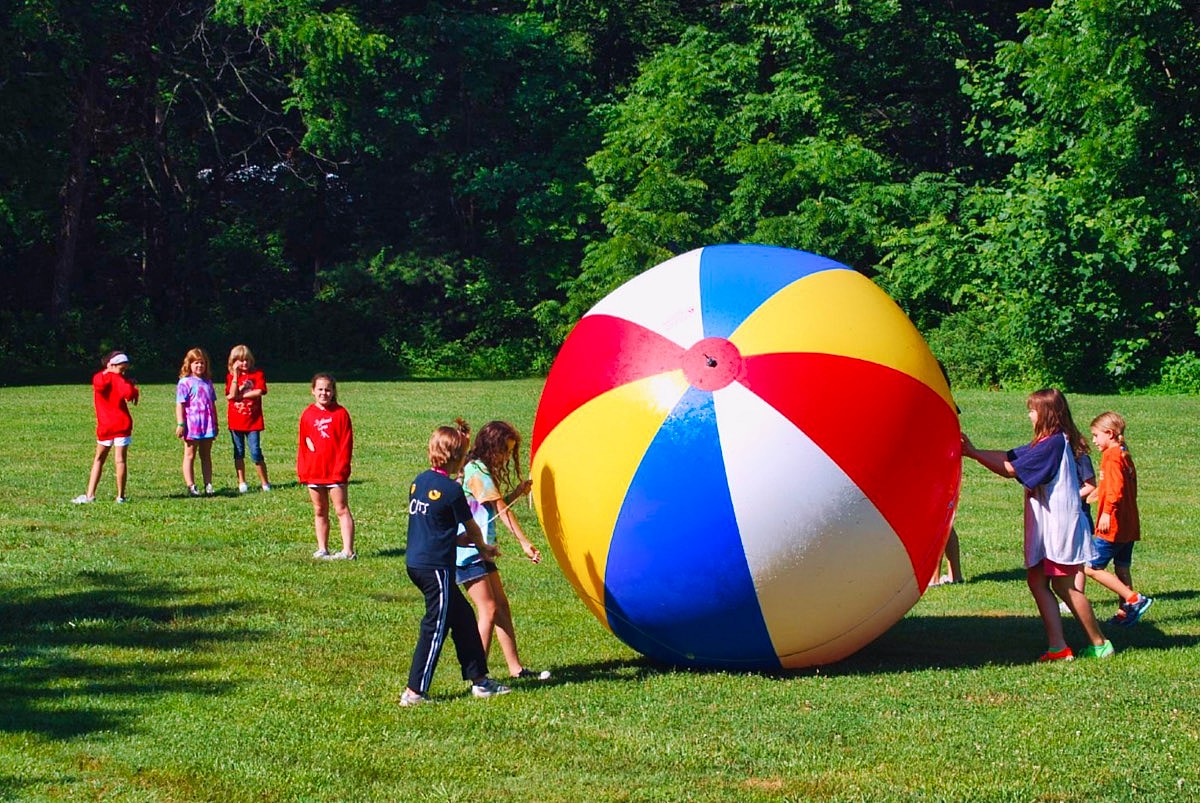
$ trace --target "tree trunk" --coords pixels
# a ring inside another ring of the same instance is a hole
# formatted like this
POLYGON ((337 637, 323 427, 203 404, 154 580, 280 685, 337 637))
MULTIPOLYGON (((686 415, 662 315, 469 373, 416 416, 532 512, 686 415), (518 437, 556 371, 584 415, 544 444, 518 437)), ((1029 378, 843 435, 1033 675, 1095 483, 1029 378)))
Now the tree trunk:
POLYGON ((76 255, 87 183, 88 167, 95 141, 95 129, 100 81, 100 68, 93 63, 87 70, 80 85, 76 101, 75 116, 70 135, 70 148, 66 179, 60 194, 62 213, 56 244, 56 255, 49 312, 52 321, 59 321, 68 310, 75 269, 76 255))

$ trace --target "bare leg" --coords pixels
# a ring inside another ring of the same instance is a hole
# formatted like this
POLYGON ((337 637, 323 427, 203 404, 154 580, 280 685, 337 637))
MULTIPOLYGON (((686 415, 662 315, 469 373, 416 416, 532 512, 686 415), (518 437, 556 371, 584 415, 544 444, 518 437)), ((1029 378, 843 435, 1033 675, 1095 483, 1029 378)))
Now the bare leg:
POLYGON ((476 609, 477 622, 480 636, 485 654, 489 654, 493 630, 495 622, 496 603, 491 585, 486 581, 488 576, 485 575, 466 584, 466 591, 476 609))
POLYGON ((185 481, 185 485, 189 488, 195 487, 194 463, 196 452, 196 442, 185 440, 184 445, 182 468, 183 477, 185 481))
POLYGON ((127 473, 127 466, 126 457, 128 446, 115 446, 113 447, 117 493, 117 498, 124 498, 126 495, 127 473))
MULTIPOLYGON (((260 482, 260 485, 269 485, 267 469, 265 462, 257 463, 255 465, 260 482)), ((244 478, 238 481, 244 481, 244 478)))
POLYGON ((1125 602, 1135 594, 1132 587, 1122 582, 1118 575, 1102 569, 1094 569, 1090 567, 1085 567, 1086 577, 1094 580, 1117 595, 1121 604, 1125 602))
POLYGON ((342 550, 347 555, 354 555, 354 539, 355 523, 348 505, 348 487, 344 485, 338 485, 329 489, 329 497, 332 501, 333 507, 339 522, 339 527, 342 543, 342 550))
POLYGON ((962 571, 960 559, 960 545, 956 530, 952 528, 948 538, 944 554, 948 564, 950 580, 954 583, 958 583, 963 582, 964 578, 962 571))
MULTIPOLYGON (((1065 601, 1076 619, 1084 630, 1090 642, 1096 646, 1102 646, 1106 640, 1098 625, 1091 605, 1084 593, 1075 588, 1075 576, 1057 576, 1049 579, 1055 593, 1065 601)), ((1059 618, 1059 633, 1062 633, 1061 618, 1059 618)), ((1055 614, 1058 619, 1057 605, 1054 605, 1055 614)))
POLYGON ((245 484, 245 462, 244 458, 235 458, 234 462, 237 481, 239 486, 245 484))
POLYGON ((523 668, 517 649, 515 630, 510 604, 502 584, 499 573, 490 573, 485 579, 492 587, 493 595, 496 601, 495 624, 496 637, 501 647, 510 675, 517 676, 523 668))
POLYGON ((212 485, 212 459, 211 454, 213 439, 205 439, 198 442, 198 449, 200 458, 203 480, 206 486, 212 485))
POLYGON ((94 498, 110 448, 97 443, 96 450, 90 472, 86 495, 90 498, 94 498))
POLYGON ((309 495, 313 506, 314 516, 314 525, 317 543, 318 551, 327 552, 330 524, 328 516, 329 512, 329 488, 308 488, 309 495))
POLYGON ((1045 631, 1049 649, 1053 651, 1060 650, 1066 646, 1060 614, 1055 596, 1051 590, 1049 581, 1044 572, 1044 567, 1040 563, 1027 569, 1027 583, 1037 605, 1045 631))

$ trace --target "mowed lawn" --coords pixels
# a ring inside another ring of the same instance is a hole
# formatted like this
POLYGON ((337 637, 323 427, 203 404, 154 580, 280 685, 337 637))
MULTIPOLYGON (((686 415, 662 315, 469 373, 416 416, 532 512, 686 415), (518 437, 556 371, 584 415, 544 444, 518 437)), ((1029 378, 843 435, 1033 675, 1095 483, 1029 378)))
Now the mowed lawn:
MULTIPOLYGON (((435 706, 399 708, 422 601, 404 574, 407 483, 422 468, 428 431, 460 414, 477 427, 494 417, 511 420, 528 437, 542 383, 533 380, 483 383, 343 383, 338 391, 357 428, 351 503, 358 525, 358 562, 314 562, 311 508, 293 473, 297 416, 309 399, 307 384, 271 384, 264 441, 275 491, 238 496, 225 433, 214 448, 218 496, 184 497, 171 385, 148 385, 135 415, 128 505, 115 505, 111 465, 92 506, 70 504, 84 489, 94 443, 90 386, 0 388, 8 428, 0 442, 0 800, 262 801, 1059 800, 1200 800, 1200 492, 1194 468, 1200 455, 1200 398, 1069 396, 1081 428, 1105 408, 1123 412, 1140 477, 1144 534, 1134 562, 1135 585, 1158 600, 1141 625, 1107 631, 1118 650, 1111 660, 1038 665, 1045 641, 1022 571, 1020 489, 968 464, 958 520, 968 583, 931 589, 910 613, 879 640, 837 665, 776 674, 678 670, 648 662, 616 640, 585 610, 551 558, 536 566, 520 559, 512 541, 502 564, 527 665, 554 670, 551 681, 517 683, 515 693, 485 702, 470 698, 448 646, 432 690, 435 706)), ((1029 439, 1023 393, 960 392, 963 426, 981 448, 1007 448, 1029 439)), ((882 405, 873 421, 846 421, 880 443, 904 426, 882 405)), ((841 601, 815 597, 796 616, 818 619, 841 601)), ((1112 615, 1112 596, 1089 585, 1099 616, 1112 615)), ((528 533, 544 542, 531 509, 519 508, 528 533)), ((1068 639, 1080 647, 1081 631, 1067 620, 1068 639)), ((507 674, 494 651, 493 673, 507 674)))

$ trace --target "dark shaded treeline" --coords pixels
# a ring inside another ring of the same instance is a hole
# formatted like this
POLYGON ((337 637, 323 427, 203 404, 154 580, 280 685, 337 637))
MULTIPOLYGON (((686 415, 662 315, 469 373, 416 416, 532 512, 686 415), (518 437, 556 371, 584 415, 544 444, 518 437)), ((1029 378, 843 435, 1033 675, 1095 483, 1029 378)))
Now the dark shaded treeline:
POLYGON ((230 345, 247 341, 280 378, 322 367, 362 376, 513 376, 544 372, 570 323, 618 282, 677 252, 716 242, 761 241, 825 253, 869 273, 905 307, 959 382, 973 384, 1063 382, 1075 387, 1200 386, 1195 264, 1197 12, 1165 1, 1076 3, 799 0, 687 3, 671 0, 520 2, 349 2, 335 6, 310 0, 140 0, 126 4, 26 0, 0 16, 0 365, 8 381, 84 377, 110 345, 134 351, 142 379, 170 377, 186 347, 203 344, 220 364, 230 345))

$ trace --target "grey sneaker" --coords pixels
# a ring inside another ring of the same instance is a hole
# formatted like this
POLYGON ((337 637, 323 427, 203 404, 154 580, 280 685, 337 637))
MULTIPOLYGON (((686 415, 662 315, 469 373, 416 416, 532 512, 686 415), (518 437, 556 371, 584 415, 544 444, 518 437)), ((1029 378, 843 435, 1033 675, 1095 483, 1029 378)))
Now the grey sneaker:
POLYGON ((482 682, 472 685, 471 690, 473 696, 477 698, 488 698, 509 693, 512 689, 499 683, 490 678, 484 678, 482 682))
POLYGON ((399 701, 399 705, 403 707, 411 707, 424 704, 431 703, 431 699, 425 695, 417 693, 411 692, 406 688, 399 701))
POLYGON ((94 502, 94 497, 90 497, 85 494, 81 494, 71 500, 73 504, 86 504, 94 502))
POLYGON ((356 560, 357 556, 356 553, 348 553, 343 550, 330 554, 326 558, 330 560, 356 560))
POLYGON ((330 557, 330 553, 324 549, 319 549, 313 553, 313 559, 327 559, 330 557))

